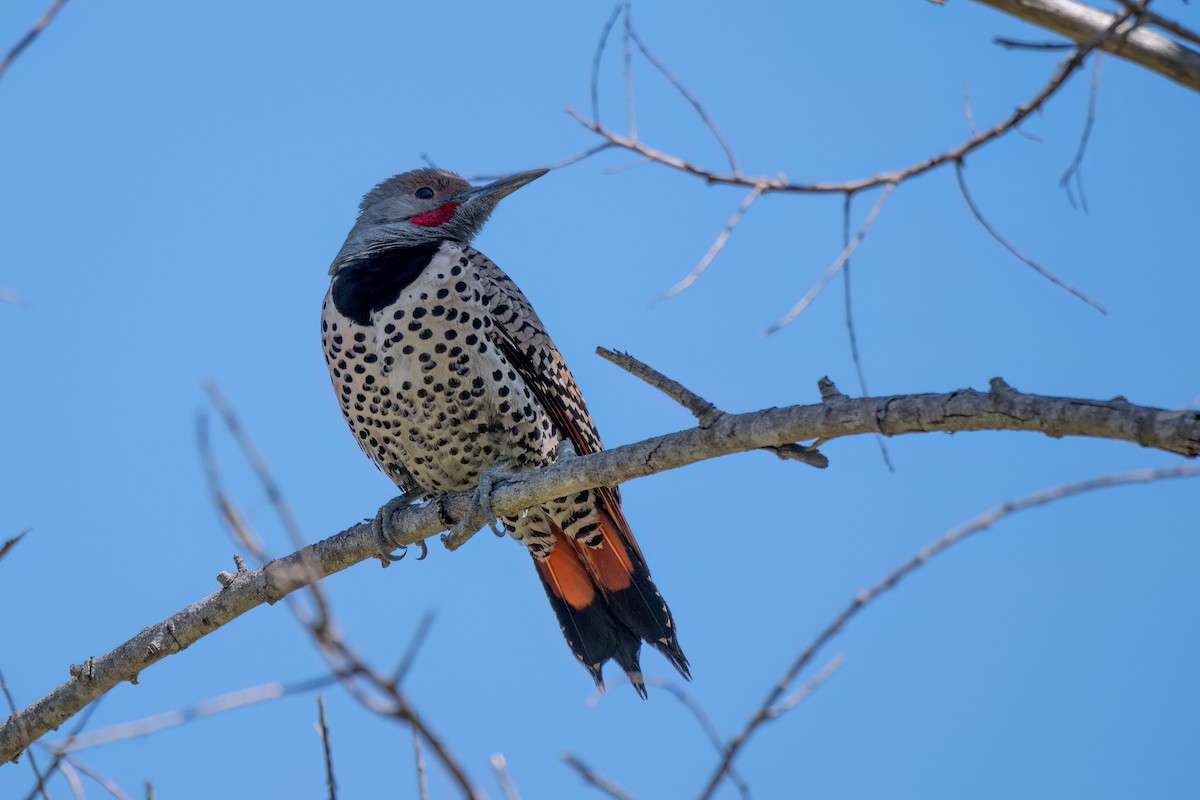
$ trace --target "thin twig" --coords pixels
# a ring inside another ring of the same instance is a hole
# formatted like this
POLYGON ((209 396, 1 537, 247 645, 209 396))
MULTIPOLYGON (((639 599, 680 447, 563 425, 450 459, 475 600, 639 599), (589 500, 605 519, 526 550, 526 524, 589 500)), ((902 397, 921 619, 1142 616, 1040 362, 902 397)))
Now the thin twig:
POLYGON ((320 689, 338 681, 340 676, 332 674, 291 684, 273 683, 264 684, 226 693, 190 706, 169 711, 130 721, 113 724, 47 744, 48 749, 55 753, 74 752, 120 741, 147 736, 166 729, 247 706, 320 689))
POLYGON ((993 37, 993 43, 1008 49, 1038 50, 1047 51, 1063 51, 1072 49, 1077 46, 1071 42, 1033 42, 1002 37, 993 37))
POLYGON ((568 752, 563 757, 564 762, 576 771, 585 782, 604 793, 614 800, 633 800, 633 796, 624 791, 621 787, 610 780, 598 774, 580 760, 573 754, 568 752))
POLYGON ((694 109, 711 132, 726 156, 733 174, 742 174, 731 146, 699 101, 671 71, 663 62, 653 55, 636 31, 631 28, 630 34, 644 57, 663 75, 694 109))
POLYGON ((38 36, 50 23, 67 0, 55 0, 25 35, 14 46, 0 63, 0 77, 2 77, 13 62, 38 36))
POLYGON ((334 776, 329 730, 326 717, 324 700, 322 694, 317 695, 318 718, 317 731, 322 743, 325 770, 329 800, 337 800, 336 782, 334 776))
POLYGON ((491 755, 490 762, 502 791, 505 800, 520 800, 520 795, 514 782, 507 768, 507 763, 503 754, 498 752, 491 755))
POLYGON ((632 36, 631 3, 625 2, 623 36, 624 77, 627 130, 630 138, 636 141, 637 137, 637 131, 633 84, 632 50, 631 45, 632 36))
POLYGON ((886 202, 898 184, 893 182, 886 184, 881 195, 867 216, 855 237, 845 245, 840 254, 804 295, 791 309, 765 330, 765 335, 774 334, 790 323, 811 304, 827 284, 848 261, 850 257, 865 238, 886 202))
POLYGON ((601 31, 600 39, 594 52, 590 84, 593 119, 600 121, 599 104, 599 74, 602 56, 612 29, 626 3, 622 1, 617 3, 607 20, 601 31))
MULTIPOLYGON (((870 394, 858 345, 853 313, 851 282, 851 260, 847 257, 843 270, 844 308, 845 318, 852 359, 859 382, 860 395, 865 396, 870 394)), ((846 193, 843 205, 843 248, 850 246, 850 225, 853 194, 846 193)), ((884 438, 878 431, 874 437, 885 465, 892 474, 896 471, 884 438)))
POLYGON ((709 266, 717 255, 722 250, 734 228, 739 224, 743 216, 750 207, 762 194, 765 187, 761 185, 757 185, 750 190, 730 217, 704 256, 687 275, 653 300, 652 305, 675 296, 692 285, 709 266))
POLYGON ((31 529, 28 528, 15 536, 5 541, 0 547, 0 559, 3 559, 15 546, 31 529))
POLYGON ((1074 209, 1076 204, 1071 187, 1072 176, 1079 198, 1079 205, 1085 213, 1089 212, 1083 181, 1083 161, 1090 138, 1094 123, 1102 59, 1101 51, 1094 54, 1093 74, 1090 86, 1086 120, 1075 155, 1068 167, 1059 180, 1059 186, 1065 190, 1069 201, 1074 209))
POLYGON ((398 687, 402 684, 412 666, 419 651, 424 643, 433 623, 436 614, 427 609, 423 614, 411 638, 408 646, 392 677, 392 682, 398 687))
POLYGON ((956 165, 956 175, 962 195, 973 215, 991 236, 1017 258, 1048 280, 1094 308, 1102 314, 1107 314, 1106 308, 1073 286, 1043 267, 1010 242, 993 227, 976 204, 966 184, 963 164, 959 161, 956 165))
POLYGON ((1200 477, 1200 464, 1141 470, 1111 474, 1046 489, 1001 504, 949 531, 913 556, 869 589, 858 592, 850 604, 821 631, 801 653, 780 680, 775 684, 749 721, 731 740, 724 756, 701 795, 701 800, 710 798, 740 750, 753 733, 765 722, 772 719, 772 709, 776 707, 787 688, 827 643, 843 630, 846 625, 869 604, 896 586, 907 576, 958 542, 993 525, 1014 513, 1094 490, 1137 483, 1145 483, 1183 477, 1200 477))
POLYGON ((208 381, 205 385, 205 390, 214 406, 222 417, 228 430, 233 437, 261 483, 269 501, 274 508, 292 545, 297 548, 306 545, 306 538, 290 506, 285 499, 265 457, 255 444, 242 424, 232 406, 214 381, 208 381))
POLYGON ((418 797, 422 800, 428 800, 428 793, 425 764, 420 744, 420 738, 417 726, 415 723, 411 726, 412 734, 412 740, 418 788, 418 797))

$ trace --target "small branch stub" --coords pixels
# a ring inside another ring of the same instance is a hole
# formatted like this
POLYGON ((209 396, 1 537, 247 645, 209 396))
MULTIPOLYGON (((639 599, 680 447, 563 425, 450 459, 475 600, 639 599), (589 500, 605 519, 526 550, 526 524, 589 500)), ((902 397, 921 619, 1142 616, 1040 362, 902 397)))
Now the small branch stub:
POLYGON ((847 399, 847 396, 839 391, 836 386, 827 375, 818 380, 818 388, 823 402, 829 402, 837 400, 847 399))

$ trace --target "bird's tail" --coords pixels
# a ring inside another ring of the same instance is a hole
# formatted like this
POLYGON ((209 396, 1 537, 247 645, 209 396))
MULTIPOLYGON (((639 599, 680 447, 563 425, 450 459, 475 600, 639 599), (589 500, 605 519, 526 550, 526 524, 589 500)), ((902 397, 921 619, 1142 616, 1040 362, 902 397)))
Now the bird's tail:
POLYGON ((534 563, 569 646, 602 689, 602 667, 610 658, 617 662, 641 697, 647 696, 639 662, 640 645, 643 640, 662 652, 685 678, 690 678, 688 661, 679 646, 676 628, 671 613, 651 578, 644 559, 621 512, 619 503, 610 489, 598 489, 596 507, 603 540, 594 548, 568 537, 556 523, 549 524, 555 540, 550 555, 534 563))

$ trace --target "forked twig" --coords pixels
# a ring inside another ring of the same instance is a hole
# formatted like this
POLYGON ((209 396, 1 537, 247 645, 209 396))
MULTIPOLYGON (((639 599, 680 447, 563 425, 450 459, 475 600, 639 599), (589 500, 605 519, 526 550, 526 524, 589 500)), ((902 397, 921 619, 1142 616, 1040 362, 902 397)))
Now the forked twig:
MULTIPOLYGON (((702 426, 711 428, 725 413, 691 390, 628 354, 597 347, 597 354, 662 392, 689 410, 702 426)), ((828 459, 816 449, 795 443, 761 448, 785 460, 795 460, 819 468, 828 467, 828 459)))

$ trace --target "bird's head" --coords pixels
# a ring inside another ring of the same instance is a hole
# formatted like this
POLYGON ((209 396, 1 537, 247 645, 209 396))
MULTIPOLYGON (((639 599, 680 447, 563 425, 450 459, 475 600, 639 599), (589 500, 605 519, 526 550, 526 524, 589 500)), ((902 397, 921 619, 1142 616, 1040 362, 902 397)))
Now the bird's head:
POLYGON ((474 187, 458 175, 441 169, 423 168, 394 176, 382 182, 365 195, 361 202, 359 216, 330 269, 331 275, 347 262, 384 249, 421 244, 445 239, 468 244, 477 233, 500 200, 517 189, 545 174, 547 169, 533 170, 502 178, 483 186, 474 187))

